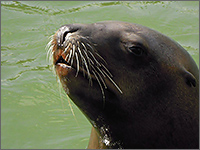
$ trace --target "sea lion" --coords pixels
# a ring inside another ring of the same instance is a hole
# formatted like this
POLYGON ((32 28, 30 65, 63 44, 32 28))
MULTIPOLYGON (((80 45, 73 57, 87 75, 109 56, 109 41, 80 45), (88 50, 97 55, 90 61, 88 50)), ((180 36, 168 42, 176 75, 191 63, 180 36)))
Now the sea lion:
POLYGON ((93 127, 88 148, 143 148, 147 149, 154 148, 158 148, 162 149, 167 148, 199 148, 199 71, 194 61, 187 51, 176 42, 168 37, 156 31, 144 26, 132 23, 112 21, 89 24, 70 24, 61 26, 52 38, 49 51, 53 58, 53 65, 64 89, 69 96, 89 120, 93 127))

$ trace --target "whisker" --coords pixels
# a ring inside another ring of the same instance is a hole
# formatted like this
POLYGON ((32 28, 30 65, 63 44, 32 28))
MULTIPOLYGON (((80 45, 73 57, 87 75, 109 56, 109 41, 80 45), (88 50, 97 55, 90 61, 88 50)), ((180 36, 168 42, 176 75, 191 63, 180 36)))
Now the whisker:
POLYGON ((52 43, 53 39, 51 39, 46 46, 45 49, 48 49, 52 43))
MULTIPOLYGON (((81 65, 82 63, 82 68, 84 68, 84 59, 82 58, 84 58, 79 47, 79 45, 77 48, 79 53, 81 57, 81 63, 82 61, 81 65)), ((85 72, 83 72, 83 76, 85 77, 85 72)))
POLYGON ((55 51, 51 51, 49 58, 49 62, 51 62, 53 57, 53 55, 55 51))
POLYGON ((91 42, 88 40, 89 36, 84 37, 82 36, 80 37, 88 42, 91 42))
POLYGON ((89 64, 90 66, 90 60, 91 60, 88 55, 86 51, 83 50, 84 54, 85 54, 89 64))
POLYGON ((79 53, 81 57, 82 63, 82 69, 84 66, 83 67, 84 62, 84 58, 81 51, 79 47, 77 47, 79 53))
POLYGON ((96 59, 93 54, 89 51, 88 51, 95 61, 100 67, 101 65, 96 59))
POLYGON ((81 51, 79 47, 79 45, 77 48, 79 53, 81 57, 82 59, 83 57, 82 52, 81 51))
POLYGON ((67 62, 69 63, 70 60, 72 55, 72 50, 70 50, 69 58, 67 62))
POLYGON ((104 60, 104 58, 100 56, 102 55, 99 55, 96 51, 95 53, 100 59, 104 61, 105 65, 106 64, 108 63, 104 60))
POLYGON ((79 61, 78 56, 76 51, 75 54, 77 62, 77 72, 75 76, 76 78, 78 76, 79 68, 79 61))
POLYGON ((47 58, 49 57, 49 65, 50 69, 53 70, 54 75, 56 75, 55 68, 55 66, 53 64, 53 55, 55 51, 53 51, 53 46, 55 45, 53 45, 49 48, 48 53, 49 56, 48 55, 47 58))
POLYGON ((47 53, 47 58, 48 58, 50 53, 53 49, 54 45, 51 45, 48 50, 47 53))
POLYGON ((101 64, 103 67, 108 73, 110 77, 114 77, 113 76, 107 68, 102 64, 101 64))
POLYGON ((99 84, 102 94, 104 102, 105 104, 105 94, 102 86, 95 72, 92 70, 92 72, 97 80, 97 81, 99 84))
POLYGON ((49 63, 50 65, 52 61, 52 55, 53 57, 52 53, 53 47, 51 48, 49 48, 46 59, 46 62, 48 59, 49 63))
POLYGON ((98 72, 97 73, 99 76, 105 88, 106 90, 107 88, 106 84, 103 79, 98 72))
POLYGON ((87 49, 84 43, 81 42, 82 45, 87 52, 87 49))
MULTIPOLYGON (((90 72, 91 63, 90 63, 89 59, 90 59, 85 51, 86 50, 83 50, 84 54, 85 54, 88 61, 88 65, 90 66, 86 66, 86 69, 88 73, 89 84, 92 86, 93 86, 92 79, 90 72)), ((85 58, 86 57, 83 57, 84 59, 85 64, 87 64, 87 62, 85 58)))
POLYGON ((65 60, 66 62, 69 55, 68 53, 65 58, 65 60))
POLYGON ((106 77, 99 67, 97 65, 97 68, 101 74, 102 74, 104 78, 106 77))
MULTIPOLYGON (((101 76, 98 72, 94 67, 93 65, 92 67, 99 77, 103 84, 105 88, 106 90, 107 88, 106 84, 101 76)), ((99 69, 99 68, 98 67, 98 69, 99 69)))
POLYGON ((83 43, 80 43, 84 46, 85 52, 83 49, 83 51, 86 56, 89 63, 89 66, 91 61, 94 65, 93 61, 89 58, 89 57, 87 53, 87 50, 83 43))
POLYGON ((106 75, 108 78, 118 90, 122 95, 123 93, 121 89, 120 89, 118 85, 114 82, 110 76, 103 70, 103 71, 106 75))
MULTIPOLYGON (((88 61, 89 67, 88 68, 90 69, 91 64, 90 64, 90 59, 87 53, 84 49, 83 51, 88 61)), ((92 79, 91 79, 91 76, 89 77, 89 84, 92 86, 92 79)), ((83 57, 83 55, 82 56, 86 62, 85 58, 83 57)), ((79 43, 78 43, 79 44, 79 43)), ((79 48, 79 47, 78 48, 79 48)), ((79 49, 80 50, 80 49, 79 49)))
POLYGON ((90 50, 94 51, 93 47, 88 43, 85 43, 92 49, 90 50))
POLYGON ((89 36, 83 37, 82 36, 80 37, 88 42, 87 44, 94 52, 95 50, 96 49, 89 44, 90 43, 94 45, 98 45, 94 43, 91 43, 91 41, 89 41, 90 36, 89 38, 89 36))
POLYGON ((90 74, 87 63, 84 57, 84 63, 88 74, 90 77, 90 74))
POLYGON ((63 43, 63 45, 64 47, 70 43, 70 40, 65 40, 63 43))
POLYGON ((83 61, 84 56, 83 56, 79 46, 80 46, 79 42, 77 40, 77 46, 78 44, 77 48, 80 55, 82 59, 82 63, 84 60, 83 61))
POLYGON ((69 43, 67 47, 66 47, 64 52, 63 53, 63 54, 66 53, 70 45, 69 43))
POLYGON ((72 53, 71 66, 73 65, 73 61, 75 52, 75 45, 73 43, 72 48, 72 52, 74 53, 72 53))
POLYGON ((77 48, 79 53, 80 53, 82 60, 86 68, 87 73, 88 75, 88 77, 91 81, 91 76, 89 71, 87 63, 84 57, 81 52, 80 48, 79 47, 77 48))
POLYGON ((52 35, 47 38, 49 39, 53 39, 54 35, 53 33, 52 35))
POLYGON ((94 65, 94 63, 89 57, 89 61, 93 64, 91 65, 94 65))

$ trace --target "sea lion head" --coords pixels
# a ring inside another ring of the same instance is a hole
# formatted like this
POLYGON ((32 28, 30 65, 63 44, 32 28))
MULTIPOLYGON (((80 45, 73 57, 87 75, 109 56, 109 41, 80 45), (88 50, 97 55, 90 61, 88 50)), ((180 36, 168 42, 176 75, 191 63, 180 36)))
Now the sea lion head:
POLYGON ((198 141, 198 92, 199 86, 198 69, 195 63, 187 51, 176 42, 168 37, 152 29, 136 24, 112 21, 89 24, 70 24, 61 26, 52 38, 50 51, 53 57, 53 62, 56 72, 59 77, 63 87, 66 92, 73 101, 90 121, 99 134, 103 143, 109 148, 193 148, 197 147, 198 141))

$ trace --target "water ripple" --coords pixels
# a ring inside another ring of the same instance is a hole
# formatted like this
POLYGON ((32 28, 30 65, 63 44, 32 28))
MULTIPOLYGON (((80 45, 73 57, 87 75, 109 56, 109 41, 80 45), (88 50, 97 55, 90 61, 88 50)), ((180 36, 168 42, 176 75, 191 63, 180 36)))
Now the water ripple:
POLYGON ((68 9, 54 9, 46 7, 32 6, 28 5, 18 1, 19 2, 13 1, 15 2, 1 2, 1 6, 7 9, 12 10, 18 11, 22 11, 27 14, 40 14, 55 15, 69 13, 77 12, 87 8, 96 7, 104 7, 116 5, 119 5, 124 2, 93 2, 89 4, 86 4, 81 6, 75 7, 68 9))
MULTIPOLYGON (((6 9, 17 11, 22 11, 27 14, 41 14, 54 15, 58 15, 62 14, 78 12, 82 10, 87 8, 98 7, 105 7, 119 5, 124 5, 129 8, 132 9, 136 6, 144 7, 145 8, 149 5, 162 5, 162 7, 166 7, 173 2, 167 1, 166 2, 160 1, 123 1, 125 2, 121 1, 97 2, 91 2, 91 3, 67 9, 60 9, 50 8, 47 6, 32 6, 19 1, 7 2, 3 1, 5 2, 1 2, 1 6, 6 9)), ((177 12, 178 10, 184 12, 196 13, 197 11, 198 10, 186 9, 184 6, 184 9, 180 8, 181 7, 176 6, 177 12)))
POLYGON ((39 66, 32 68, 21 71, 13 77, 7 79, 1 80, 1 82, 10 81, 16 80, 17 79, 23 74, 26 72, 33 71, 40 71, 49 70, 50 66, 49 68, 49 65, 45 65, 47 66, 39 66))
POLYGON ((38 6, 31 6, 24 4, 21 2, 13 1, 15 2, 1 2, 1 6, 7 9, 11 10, 20 11, 24 11, 24 13, 30 14, 34 14, 36 13, 41 14, 48 13, 49 9, 42 8, 38 6))
POLYGON ((33 59, 29 59, 21 60, 17 61, 16 64, 23 64, 29 62, 33 62, 33 61, 37 59, 35 58, 31 58, 33 59))

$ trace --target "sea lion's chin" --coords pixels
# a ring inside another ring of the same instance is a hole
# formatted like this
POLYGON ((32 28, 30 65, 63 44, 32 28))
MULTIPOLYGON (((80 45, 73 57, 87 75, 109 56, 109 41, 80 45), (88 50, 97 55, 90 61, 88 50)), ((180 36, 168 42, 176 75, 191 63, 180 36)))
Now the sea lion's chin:
POLYGON ((56 74, 60 77, 67 77, 65 76, 69 75, 70 71, 71 73, 73 69, 72 68, 72 67, 66 64, 62 63, 59 63, 55 65, 56 74))

